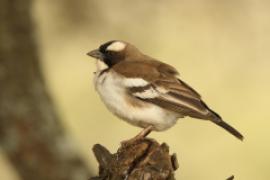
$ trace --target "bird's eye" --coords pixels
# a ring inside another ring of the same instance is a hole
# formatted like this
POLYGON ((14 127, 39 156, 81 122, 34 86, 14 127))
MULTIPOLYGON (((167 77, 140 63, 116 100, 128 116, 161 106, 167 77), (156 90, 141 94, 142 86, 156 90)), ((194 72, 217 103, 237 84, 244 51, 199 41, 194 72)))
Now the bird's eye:
POLYGON ((106 54, 111 55, 114 53, 111 51, 106 51, 106 54))

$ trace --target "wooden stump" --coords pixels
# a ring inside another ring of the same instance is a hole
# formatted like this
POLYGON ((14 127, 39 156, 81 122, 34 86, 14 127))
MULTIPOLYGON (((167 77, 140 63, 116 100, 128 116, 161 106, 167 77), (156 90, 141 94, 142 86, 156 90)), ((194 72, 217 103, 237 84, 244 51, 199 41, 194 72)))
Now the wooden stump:
POLYGON ((164 143, 160 144, 153 139, 147 138, 142 139, 127 145, 123 145, 119 148, 115 154, 111 154, 105 147, 99 144, 94 145, 93 151, 97 160, 99 164, 99 176, 90 178, 92 180, 136 180, 174 180, 174 171, 178 168, 178 164, 177 159, 175 154, 169 156, 169 147, 164 143))

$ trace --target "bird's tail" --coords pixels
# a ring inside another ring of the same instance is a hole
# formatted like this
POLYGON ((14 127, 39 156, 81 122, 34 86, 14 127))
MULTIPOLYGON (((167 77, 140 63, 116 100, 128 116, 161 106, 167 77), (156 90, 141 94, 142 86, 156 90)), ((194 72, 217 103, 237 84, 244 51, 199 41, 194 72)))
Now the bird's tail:
POLYGON ((243 136, 240 132, 230 125, 221 119, 216 119, 211 121, 213 122, 219 126, 223 128, 227 131, 233 135, 237 138, 241 140, 242 142, 244 138, 243 136))
POLYGON ((234 136, 240 140, 243 141, 244 137, 240 132, 230 125, 224 121, 222 120, 221 116, 212 110, 206 105, 206 106, 211 113, 210 112, 210 116, 209 120, 210 120, 217 125, 221 127, 234 136))

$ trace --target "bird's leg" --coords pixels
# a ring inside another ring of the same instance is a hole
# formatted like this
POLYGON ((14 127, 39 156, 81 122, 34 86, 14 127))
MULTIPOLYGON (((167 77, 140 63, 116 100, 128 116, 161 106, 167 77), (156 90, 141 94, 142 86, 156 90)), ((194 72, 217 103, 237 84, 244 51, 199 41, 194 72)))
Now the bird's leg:
POLYGON ((154 126, 150 125, 145 128, 138 134, 133 138, 136 139, 141 139, 145 137, 149 134, 150 134, 153 129, 153 127, 154 126))
POLYGON ((133 143, 142 139, 146 137, 153 129, 153 125, 150 125, 145 128, 138 134, 134 137, 130 139, 122 141, 121 144, 126 146, 130 144, 134 144, 133 143))

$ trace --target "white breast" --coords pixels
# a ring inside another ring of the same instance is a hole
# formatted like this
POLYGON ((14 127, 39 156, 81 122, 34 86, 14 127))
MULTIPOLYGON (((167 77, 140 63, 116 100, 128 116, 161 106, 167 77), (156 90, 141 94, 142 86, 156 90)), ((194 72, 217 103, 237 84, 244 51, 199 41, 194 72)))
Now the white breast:
MULTIPOLYGON (((153 125, 157 131, 161 131, 169 128, 174 125, 179 115, 169 111, 167 111, 155 105, 146 103, 146 106, 141 107, 132 105, 128 102, 126 96, 128 95, 126 92, 126 87, 129 82, 121 76, 112 70, 110 70, 101 74, 97 72, 94 80, 96 89, 107 108, 116 115, 122 119, 134 125, 142 127, 146 127, 149 125, 153 125)), ((133 98, 137 101, 142 101, 135 98, 133 98)))

